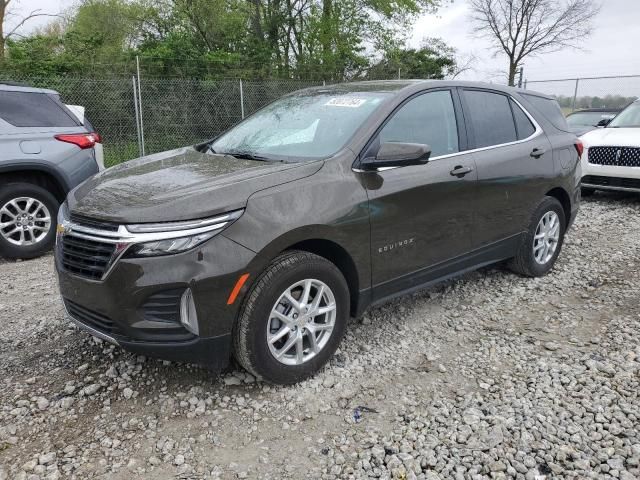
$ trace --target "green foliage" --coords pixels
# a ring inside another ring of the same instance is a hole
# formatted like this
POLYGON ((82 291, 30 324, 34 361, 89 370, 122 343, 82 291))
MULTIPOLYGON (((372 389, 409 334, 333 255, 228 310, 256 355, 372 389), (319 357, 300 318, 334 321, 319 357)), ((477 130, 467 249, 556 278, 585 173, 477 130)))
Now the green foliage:
POLYGON ((439 39, 427 39, 420 49, 395 49, 388 52, 385 56, 372 70, 372 74, 380 78, 391 78, 399 74, 403 78, 432 79, 442 79, 448 75, 454 75, 456 66, 455 51, 439 39))
POLYGON ((403 51, 404 36, 416 14, 435 9, 441 0, 83 0, 66 21, 63 28, 46 30, 30 37, 8 42, 6 63, 1 67, 8 72, 36 75, 113 75, 134 73, 136 55, 140 57, 144 75, 220 78, 233 75, 247 77, 319 78, 329 81, 338 81, 365 77, 372 66, 379 72, 391 67, 394 61, 402 63, 417 76, 442 76, 450 66, 452 52, 442 45, 415 50, 403 51), (427 66, 418 65, 423 61, 429 62, 427 66))
MULTIPOLYGON (((623 108, 635 101, 637 97, 626 97, 619 95, 607 95, 603 97, 580 96, 576 98, 575 107, 576 109, 597 108, 623 108)), ((560 96, 556 96, 556 98, 561 107, 570 109, 573 105, 573 97, 561 95, 560 96)))

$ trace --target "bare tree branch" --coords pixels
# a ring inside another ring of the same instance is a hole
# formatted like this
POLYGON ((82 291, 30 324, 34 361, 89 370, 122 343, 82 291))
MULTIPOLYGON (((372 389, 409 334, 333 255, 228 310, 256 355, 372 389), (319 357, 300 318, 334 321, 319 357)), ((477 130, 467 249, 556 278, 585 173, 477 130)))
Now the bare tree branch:
POLYGON ((505 52, 509 59, 509 84, 514 85, 516 71, 526 57, 538 54, 553 52, 566 48, 581 48, 584 39, 591 34, 593 18, 598 14, 600 7, 596 0, 469 0, 476 33, 491 39, 496 52, 505 52))
MULTIPOLYGON (((7 32, 4 37, 5 40, 12 36, 12 35, 16 34, 17 30, 22 27, 25 23, 34 18, 39 17, 63 17, 58 14, 54 14, 42 13, 42 9, 38 9, 34 10, 23 18, 18 24, 14 26, 14 28, 7 32)), ((4 0, 6 5, 10 0, 4 0)))

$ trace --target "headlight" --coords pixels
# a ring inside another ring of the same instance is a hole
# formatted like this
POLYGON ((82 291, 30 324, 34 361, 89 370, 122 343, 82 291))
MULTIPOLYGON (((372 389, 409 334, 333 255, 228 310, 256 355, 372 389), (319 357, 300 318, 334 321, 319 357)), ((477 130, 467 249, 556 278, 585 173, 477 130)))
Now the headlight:
POLYGON ((192 249, 213 237, 219 233, 240 217, 243 211, 241 210, 210 218, 186 221, 126 225, 126 230, 130 233, 129 240, 131 244, 126 253, 126 257, 144 257, 176 254, 192 249))
POLYGON ((63 224, 63 222, 69 218, 68 205, 66 199, 60 206, 57 215, 57 221, 58 225, 63 224))
POLYGON ((166 255, 178 253, 191 249, 216 235, 220 230, 216 230, 187 237, 173 238, 172 239, 160 240, 144 243, 132 245, 129 250, 127 256, 151 256, 166 255))

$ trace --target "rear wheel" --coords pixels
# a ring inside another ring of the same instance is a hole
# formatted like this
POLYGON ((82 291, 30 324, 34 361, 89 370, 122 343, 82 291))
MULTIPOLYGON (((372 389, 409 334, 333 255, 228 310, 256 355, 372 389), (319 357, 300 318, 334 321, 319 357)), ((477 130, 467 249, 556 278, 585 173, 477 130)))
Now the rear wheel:
POLYGON ((277 257, 255 282, 244 303, 234 330, 234 351, 236 358, 242 366, 255 375, 273 383, 284 384, 296 383, 313 375, 326 364, 337 348, 343 336, 349 312, 349 293, 345 279, 337 267, 326 259, 307 252, 293 251, 277 257))
POLYGON ((537 277, 545 275, 553 268, 562 247, 566 225, 566 221, 563 207, 558 200, 552 197, 545 197, 533 213, 528 231, 522 238, 517 254, 509 263, 509 267, 515 272, 526 276, 537 277))
POLYGON ((53 195, 41 187, 26 183, 11 183, 2 186, 0 193, 0 255, 9 258, 32 258, 42 254, 51 248, 55 240, 55 227, 59 203, 53 195))

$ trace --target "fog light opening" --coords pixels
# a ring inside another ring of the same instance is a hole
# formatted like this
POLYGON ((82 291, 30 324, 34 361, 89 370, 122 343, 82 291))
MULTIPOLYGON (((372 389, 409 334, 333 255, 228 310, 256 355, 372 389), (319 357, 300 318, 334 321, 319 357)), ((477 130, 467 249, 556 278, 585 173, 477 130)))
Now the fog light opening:
POLYGON ((196 335, 199 335, 199 330, 195 305, 193 298, 192 292, 188 287, 182 295, 180 305, 180 320, 183 326, 190 332, 196 335))

